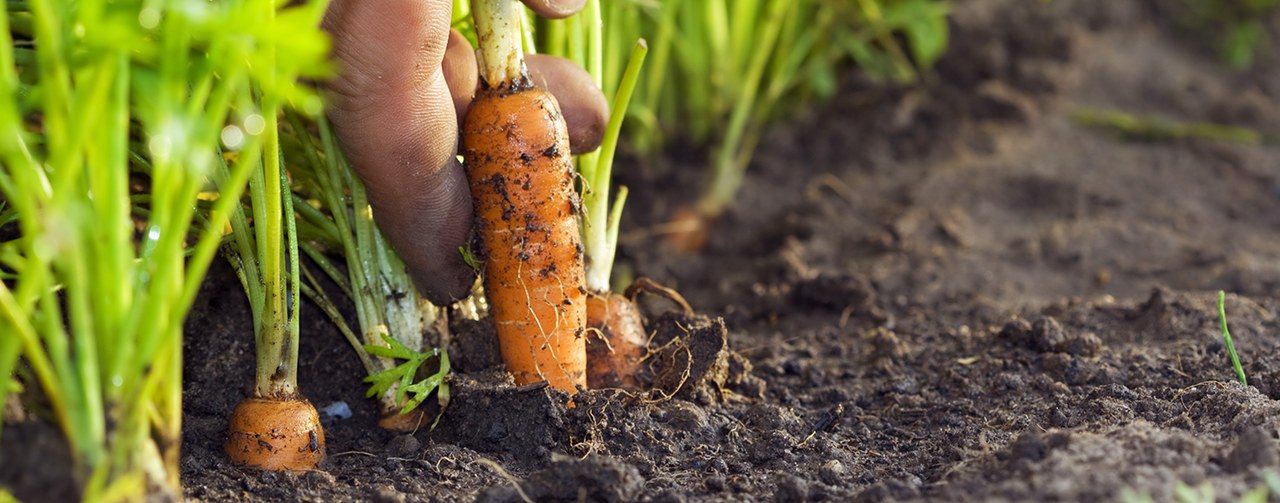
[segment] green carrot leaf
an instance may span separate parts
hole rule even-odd
[[[386,333],[380,336],[389,346],[373,345],[364,345],[365,350],[370,354],[405,361],[397,366],[366,377],[363,382],[372,383],[365,397],[374,397],[384,394],[394,385],[398,385],[396,392],[396,402],[402,404],[401,414],[406,414],[417,408],[433,391],[443,388],[445,379],[450,369],[447,353],[438,349],[433,349],[429,352],[420,352],[414,351]],[[421,380],[415,381],[419,368],[436,356],[440,356],[440,369],[435,373]]]

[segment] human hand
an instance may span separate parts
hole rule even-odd
[[[465,38],[450,29],[451,4],[450,0],[333,0],[322,25],[333,36],[334,56],[340,65],[338,78],[329,84],[333,102],[328,114],[344,150],[365,186],[377,222],[387,239],[404,260],[419,289],[432,302],[442,306],[467,296],[476,272],[465,263],[458,248],[468,243],[473,221],[472,201],[465,174],[456,157],[459,140],[459,126],[478,84],[476,57]],[[569,129],[572,151],[579,154],[599,146],[608,114],[607,101],[586,72],[567,60],[541,55],[527,55],[527,65],[536,84],[549,90],[559,101]],[[555,18],[565,17],[579,10],[586,0],[521,0],[539,15]]]

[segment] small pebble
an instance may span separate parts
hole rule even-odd
[[[823,464],[819,472],[819,475],[822,481],[830,485],[839,485],[843,478],[846,472],[846,467],[841,461],[832,459]]]
[[[321,411],[325,416],[327,418],[339,420],[349,419],[353,417],[353,413],[349,405],[344,401],[337,401],[323,407]]]

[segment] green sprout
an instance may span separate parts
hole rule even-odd
[[[471,269],[479,271],[483,268],[483,261],[473,252],[467,246],[459,246],[458,250],[464,261]]]
[[[1211,40],[1218,50],[1223,61],[1233,69],[1245,69],[1253,65],[1259,53],[1273,47],[1265,25],[1266,17],[1275,13],[1280,7],[1280,0],[1182,0],[1181,5],[1185,10],[1180,23],[1185,27]]]
[[[318,97],[297,80],[325,74],[326,42],[318,27],[323,3],[283,7],[263,0],[191,5],[137,0],[32,0],[8,3],[0,31],[0,117],[0,190],[22,235],[0,245],[0,260],[7,280],[0,284],[0,332],[15,336],[0,338],[0,378],[9,381],[20,363],[51,402],[52,416],[66,437],[75,464],[71,469],[86,501],[181,497],[177,449],[181,439],[182,324],[253,168],[267,138],[247,126],[251,118],[272,115],[284,101],[318,110]],[[219,142],[227,131],[238,132],[239,155],[219,156]],[[221,172],[223,192],[211,200],[201,195]]]
[[[297,228],[289,192],[288,179],[281,162],[278,126],[278,119],[274,115],[263,119],[266,123],[263,135],[267,141],[257,168],[249,179],[251,219],[242,208],[237,208],[231,219],[232,239],[223,249],[248,295],[255,328],[256,365],[254,395],[265,399],[297,396],[297,363],[300,332],[299,318],[300,312]]]
[[[1253,129],[1230,125],[1202,122],[1181,122],[1156,117],[1138,116],[1118,111],[1106,110],[1084,109],[1073,114],[1072,119],[1076,124],[1109,132],[1121,140],[1134,141],[1153,141],[1197,139],[1223,141],[1251,145],[1279,143],[1280,139],[1266,136]]]
[[[315,278],[308,273],[304,293],[326,313],[356,352],[369,376],[380,376],[400,369],[407,384],[398,386],[396,381],[387,381],[387,387],[371,387],[370,396],[378,395],[384,417],[413,411],[428,391],[414,397],[414,402],[405,402],[405,391],[439,388],[438,400],[442,410],[448,403],[447,364],[440,372],[417,383],[410,382],[417,367],[408,370],[393,363],[396,358],[412,360],[405,352],[427,357],[439,354],[443,362],[448,360],[444,349],[428,349],[424,333],[438,326],[441,346],[445,345],[445,313],[420,296],[399,256],[394,253],[375,223],[364,187],[339,149],[336,137],[327,121],[318,121],[317,134],[298,116],[290,115],[292,130],[307,163],[292,167],[296,185],[295,198],[305,236],[301,250],[354,302],[361,335],[357,336]],[[339,249],[345,258],[346,273],[341,272],[321,248]],[[308,194],[319,202],[315,207],[302,198]],[[405,348],[393,355],[383,352],[390,348]],[[426,387],[436,376],[439,382]]]
[[[1225,307],[1225,292],[1219,290],[1218,295],[1218,306],[1222,337],[1229,354],[1234,369],[1238,379],[1242,385],[1248,385],[1246,376],[1239,359],[1228,328]]]
[[[711,125],[721,123],[727,115],[728,125],[714,141],[711,179],[697,206],[702,216],[714,218],[724,211],[735,198],[765,125],[793,107],[784,101],[814,96],[824,99],[834,96],[836,87],[835,71],[845,59],[851,59],[871,77],[905,83],[917,81],[920,69],[931,67],[946,49],[948,37],[946,19],[949,9],[946,3],[935,0],[859,0],[855,2],[830,2],[773,0],[762,6],[760,2],[735,3],[728,25],[721,15],[708,15],[710,52],[682,65],[682,75],[693,77],[699,65],[709,65],[722,79],[718,90],[688,96],[692,118],[707,107],[698,105],[696,95],[711,101],[711,96],[724,96],[732,104],[726,109],[711,102],[710,122],[695,122],[695,137],[708,137]],[[895,37],[898,33],[904,36],[911,52],[905,51]],[[668,99],[682,99],[680,93],[670,93]],[[677,42],[684,49],[689,41]],[[726,77],[742,75],[741,79]]]
[[[386,346],[376,345],[365,345],[365,350],[372,355],[395,360],[404,360],[404,362],[394,367],[366,377],[364,381],[371,384],[366,397],[380,396],[389,393],[395,393],[396,402],[404,404],[400,414],[406,414],[418,407],[431,392],[438,390],[447,397],[448,387],[445,383],[445,379],[451,369],[447,352],[436,349],[429,353],[413,350],[391,336],[383,334],[382,338]],[[415,378],[423,364],[438,356],[440,360],[439,370],[425,379],[415,382]],[[410,393],[413,397],[406,399]]]
[[[578,61],[595,76],[607,96],[619,89],[630,46],[640,37],[648,38],[652,54],[646,78],[636,82],[635,99],[629,110],[629,144],[640,151],[652,151],[662,144],[663,135],[686,135],[697,142],[712,145],[712,175],[698,205],[700,213],[712,218],[722,212],[734,198],[765,125],[812,99],[828,99],[836,94],[836,70],[852,61],[873,77],[894,82],[913,82],[943,54],[948,42],[947,3],[937,0],[860,0],[849,2],[810,0],[715,0],[696,2],[666,0],[651,2],[605,2],[600,17],[592,17],[590,3],[580,15],[562,21],[540,22],[542,50]],[[594,22],[600,28],[590,31],[577,26]]]

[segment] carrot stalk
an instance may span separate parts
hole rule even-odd
[[[518,4],[511,0],[477,0],[472,3],[472,12],[475,23],[479,50],[478,61],[481,78],[493,87],[505,84],[530,81],[523,54],[521,32],[522,19]]]
[[[627,194],[626,187],[620,187],[616,199],[609,205],[609,197],[612,169],[623,122],[642,67],[648,51],[648,44],[641,38],[633,48],[619,86],[610,107],[612,112],[604,134],[604,139],[598,152],[579,156],[579,169],[588,187],[582,198],[587,217],[584,221],[583,232],[589,264],[587,270],[589,291],[602,294],[609,291],[611,273],[616,251],[618,229],[621,213]]]
[[[647,353],[647,339],[639,309],[625,296],[610,294],[610,280],[615,257],[621,213],[627,197],[627,188],[620,185],[615,199],[610,201],[613,163],[623,122],[649,47],[643,38],[633,46],[620,77],[610,107],[611,113],[603,135],[600,150],[577,156],[577,167],[582,179],[584,216],[581,230],[586,255],[587,323],[589,334],[587,345],[587,379],[589,388],[641,388],[639,372],[641,361]],[[586,40],[587,46],[571,53],[576,62],[585,66],[598,84],[604,81],[602,58],[604,53],[600,0],[589,0],[576,18],[584,19],[570,26],[576,40]]]
[[[588,256],[587,283],[589,294],[587,306],[588,322],[592,335],[588,343],[588,386],[594,389],[605,388],[638,389],[642,387],[640,373],[642,360],[648,353],[647,338],[640,311],[629,297],[610,293],[610,280],[615,257],[621,214],[628,192],[626,186],[620,186],[615,200],[608,204],[612,165],[623,120],[648,49],[647,43],[641,38],[633,49],[611,107],[612,111],[600,152],[580,159],[580,168],[589,190],[584,195],[584,206],[587,212],[583,233]]]
[[[270,113],[262,117],[265,123],[262,155],[249,181],[252,228],[243,208],[237,208],[231,217],[232,239],[225,250],[250,299],[255,326],[256,371],[254,393],[239,403],[232,414],[224,450],[234,464],[270,470],[312,470],[324,456],[324,435],[317,411],[297,390],[297,364],[300,327],[300,274],[296,223],[288,177],[284,171],[278,126],[279,103],[268,102]]]
[[[297,387],[297,350],[299,339],[299,275],[296,231],[290,198],[283,197],[289,183],[280,168],[277,131],[273,120],[268,120],[264,157],[250,180],[250,199],[255,218],[252,232],[243,209],[237,208],[231,219],[233,239],[225,250],[250,299],[255,320],[256,367],[254,393],[237,404],[230,418],[228,438],[223,449],[234,464],[270,470],[305,470],[314,468],[324,456],[324,433],[315,407],[299,394]]]
[[[579,233],[579,210],[567,130],[558,102],[550,93],[534,87],[525,66],[521,49],[519,4],[512,0],[481,0],[471,4],[478,36],[481,86],[464,120],[462,147],[468,178],[476,209],[479,236],[484,249],[484,282],[499,340],[502,358],[518,384],[546,381],[554,387],[573,394],[579,386],[585,386],[586,355],[585,340],[586,295],[583,250]]]

